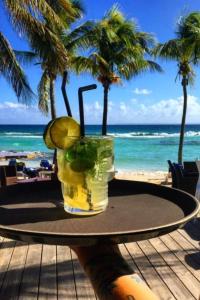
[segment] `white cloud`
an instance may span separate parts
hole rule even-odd
[[[130,100],[129,102],[122,102],[117,106],[116,104],[114,110],[109,115],[109,124],[118,123],[139,123],[137,124],[152,123],[159,124],[166,123],[170,124],[171,123],[176,123],[180,124],[182,115],[183,107],[183,97],[179,97],[174,99],[164,99],[152,104],[145,104],[138,101],[135,105],[134,101]],[[189,123],[199,123],[200,117],[200,101],[196,96],[188,95],[188,102],[186,122]]]
[[[134,98],[130,100],[132,101],[131,102],[134,104],[136,104],[138,101],[138,99]]]
[[[94,108],[97,110],[101,110],[102,108],[99,102],[97,100],[94,105]]]
[[[124,116],[127,114],[127,105],[123,102],[121,102],[119,107],[120,109],[121,114]]]
[[[43,116],[42,113],[38,110],[37,105],[31,106],[27,106],[24,104],[15,102],[7,101],[0,104],[0,120],[1,124],[38,124],[47,123],[47,122],[49,118]]]
[[[151,123],[160,124],[165,123],[169,124],[172,123],[176,123],[180,124],[182,115],[183,105],[183,97],[177,97],[179,98],[162,99],[155,103],[147,104],[143,101],[139,101],[136,99],[132,99],[129,101],[114,102],[113,100],[109,101],[108,106],[108,124],[127,124],[136,123],[140,124]],[[103,107],[102,103],[99,101],[93,103],[85,105],[85,122],[91,124],[101,124],[102,121]],[[188,103],[186,123],[199,123],[200,117],[200,99],[192,95],[188,95]],[[78,120],[78,113],[77,118]]]
[[[183,105],[183,97],[176,97],[178,98],[162,99],[155,103],[144,103],[144,101],[137,101],[137,99],[131,99],[128,101],[115,102],[111,100],[108,103],[108,124],[117,124],[122,123],[127,124],[136,123],[140,124],[151,123],[157,124],[162,123],[176,123],[180,124],[182,115]],[[47,123],[49,118],[44,117],[39,111],[36,105],[31,107],[26,107],[25,105],[9,101],[0,104],[0,120],[1,124],[14,124],[18,123],[25,124],[38,124]],[[101,101],[97,101],[86,105],[85,106],[85,122],[91,124],[102,124],[103,106]],[[188,95],[188,101],[186,123],[199,123],[200,119],[200,99],[192,95]],[[79,121],[79,114],[77,110],[73,116]]]
[[[138,95],[148,95],[152,93],[153,92],[147,89],[143,89],[135,88],[136,89],[132,92]]]
[[[0,105],[0,109],[13,109],[11,108],[18,109],[26,109],[26,105],[20,103],[16,103],[7,101],[1,104]]]
[[[84,112],[85,122],[88,123],[101,123],[103,111],[103,108],[99,101],[95,101],[95,102],[90,104],[86,103],[84,106]]]

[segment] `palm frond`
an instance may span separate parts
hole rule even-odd
[[[38,57],[36,53],[29,51],[24,51],[14,50],[15,55],[19,62],[24,65],[27,65],[35,63]]]
[[[177,35],[178,35],[180,39],[184,39],[185,43],[190,50],[191,52],[192,60],[194,64],[198,64],[198,62],[200,58],[200,13],[198,12],[193,12],[188,15],[181,18],[179,24],[178,23],[178,28]]]
[[[94,76],[99,74],[98,71],[98,67],[94,62],[92,59],[86,57],[80,56],[76,56],[78,57],[74,57],[72,61],[73,68],[77,74],[79,74],[83,72],[89,72]]]
[[[162,67],[157,63],[155,61],[147,60],[148,66],[148,70],[152,72],[157,72],[162,73],[163,71]]]
[[[48,115],[49,111],[49,107],[50,91],[50,78],[47,71],[45,70],[42,75],[41,79],[38,86],[38,96],[39,100],[38,103],[38,107],[41,112],[46,115]]]
[[[183,16],[181,17],[179,22],[178,23],[177,36],[180,38],[191,38],[192,35],[196,35],[196,38],[200,33],[200,13],[196,11],[197,12],[193,12],[186,16]]]
[[[107,20],[108,22],[111,26],[116,25],[123,24],[123,23],[125,19],[123,15],[119,9],[119,5],[118,4],[114,4],[105,14],[105,17],[104,15],[103,20]]]
[[[69,27],[70,23],[74,22],[76,19],[82,17],[83,11],[84,13],[84,8],[82,2],[78,0],[73,0],[69,1],[63,0],[46,0],[52,8],[62,20],[64,23],[65,27]]]
[[[22,6],[17,8],[17,10],[13,9],[12,11],[12,7],[9,7],[14,24],[18,30],[27,36],[30,43],[31,48],[34,49],[37,54],[41,57],[45,57],[45,51],[49,49],[53,50],[55,54],[56,60],[60,70],[64,68],[68,58],[65,48],[63,44],[58,35],[54,33],[44,24],[29,13],[26,12],[28,11]],[[14,6],[17,4],[13,4],[13,1],[5,0],[11,2]],[[24,0],[22,1],[28,1]]]
[[[22,103],[29,104],[33,98],[35,96],[34,95],[29,85],[25,75],[18,62],[16,58],[15,54],[6,38],[5,38],[1,32],[0,33],[0,74],[2,74],[7,80],[11,85],[16,94],[18,100],[22,102]]]
[[[10,0],[4,0],[5,4],[7,7],[10,14],[12,20],[15,26],[17,25],[17,19],[23,13],[29,14],[33,16],[38,20],[42,17],[51,22],[54,27],[59,28],[64,28],[64,24],[63,21],[51,6],[51,1],[52,0],[46,1],[48,0],[14,0],[16,1]],[[60,0],[56,1],[60,5],[67,11],[70,13],[73,13],[73,9],[71,3],[68,1],[63,0]],[[16,19],[15,16],[17,17]]]
[[[182,48],[181,40],[177,39],[173,39],[163,44],[159,44],[152,50],[152,54],[155,56],[159,56],[163,58],[168,59],[176,60],[180,59],[181,55],[181,46]]]
[[[67,66],[68,60],[68,54],[63,44],[59,38],[49,30],[48,30],[46,36],[45,34],[45,40],[43,36],[43,40],[38,32],[27,32],[27,33],[31,47],[39,57],[45,64],[49,64],[55,71],[56,69],[59,74],[63,72]]]
[[[61,38],[67,50],[68,49],[80,48],[85,49],[87,48],[92,44],[90,43],[91,39],[92,31],[93,31],[95,24],[93,21],[88,21],[74,29],[74,30],[70,32],[64,33]]]

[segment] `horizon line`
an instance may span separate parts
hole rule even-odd
[[[107,126],[112,126],[123,125],[121,126],[126,125],[124,126],[131,125],[178,125],[182,126],[181,125],[180,123],[114,123],[112,124],[107,124]],[[35,124],[36,123],[24,124],[13,123],[11,124],[0,124],[0,126],[11,126],[9,125],[16,126],[22,126],[26,125],[27,126],[32,125],[39,126],[43,126],[47,125],[47,123]],[[94,123],[90,124],[84,124],[87,126],[102,126],[102,124],[97,124]],[[200,125],[200,123],[189,123],[185,124],[185,126],[190,125]]]

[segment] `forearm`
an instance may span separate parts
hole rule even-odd
[[[147,286],[144,282],[138,275],[136,275],[129,265],[126,262],[121,255],[118,246],[107,245],[99,246],[75,249],[75,251],[78,256],[79,260],[90,280],[94,288],[94,289],[100,300],[158,300],[158,299]]]

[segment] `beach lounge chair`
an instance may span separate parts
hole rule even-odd
[[[177,188],[178,187],[177,178],[174,165],[170,160],[166,161],[168,162],[169,168],[169,172],[171,173],[172,181],[172,186],[173,188]]]
[[[12,158],[11,160],[10,158],[8,165],[11,166],[16,166],[17,163],[16,158]]]
[[[173,163],[169,160],[168,159],[169,168],[171,172],[172,176],[172,187],[183,190],[195,196],[197,183],[198,181],[199,175],[198,173],[194,173],[188,172],[185,170],[184,170],[183,166],[177,163]]]
[[[52,171],[50,170],[52,170],[52,166],[49,162],[48,160],[42,159],[40,163],[40,167],[46,170]]]
[[[4,166],[0,166],[0,179],[1,183],[0,181],[1,186],[4,186],[17,183],[17,173],[16,166],[12,166],[6,165]]]
[[[191,173],[198,173],[197,162],[195,161],[184,161],[183,163],[184,169],[186,172]]]
[[[17,170],[17,172],[23,172],[23,170],[25,167],[25,163],[21,161],[17,161],[15,158],[11,158],[13,159],[10,159],[8,165],[11,166],[15,166]]]
[[[27,178],[31,178],[38,177],[39,176],[39,172],[38,169],[34,168],[30,168],[32,167],[28,168],[26,166],[23,170],[23,172],[29,177]]]

